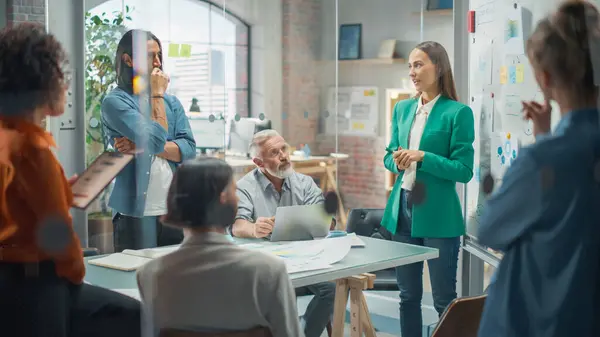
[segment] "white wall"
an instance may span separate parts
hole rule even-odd
[[[388,39],[396,39],[399,56],[406,58],[414,46],[420,42],[420,16],[421,0],[378,0],[374,1],[356,0],[339,0],[339,7],[338,24],[362,23],[362,57],[366,59],[377,57],[381,41]],[[345,63],[341,62],[339,66],[339,86],[375,86],[379,88],[380,102],[379,106],[380,112],[379,136],[385,135],[385,88],[404,88],[403,79],[408,79],[408,66],[404,64],[391,64],[387,65],[375,64]],[[335,25],[335,0],[323,0],[322,19],[324,23],[322,30],[322,60],[321,67],[322,105],[325,110],[328,88],[335,85],[335,52],[337,47]],[[453,15],[424,15],[423,39],[436,41],[442,44],[447,50],[452,62],[454,53],[453,22]]]

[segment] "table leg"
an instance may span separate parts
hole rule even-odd
[[[325,172],[319,176],[320,184],[320,188],[322,191],[326,191],[329,182],[328,181],[328,176],[326,172]]]
[[[332,337],[342,337],[344,333],[344,329],[346,306],[348,299],[348,295],[350,295],[351,305],[351,337],[360,337],[364,334],[368,337],[375,337],[375,330],[371,320],[363,290],[372,289],[374,285],[375,275],[373,274],[364,273],[359,275],[337,280],[336,293],[334,308],[333,330]]]
[[[332,337],[343,337],[345,320],[346,309],[346,305],[348,300],[348,292],[349,288],[347,279],[340,279],[336,281],[336,290],[334,304],[334,314],[332,332]]]

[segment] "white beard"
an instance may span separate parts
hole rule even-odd
[[[294,171],[291,165],[289,167],[283,170],[271,171],[273,170],[267,169],[266,169],[269,174],[280,179],[285,179],[291,176],[294,172]]]

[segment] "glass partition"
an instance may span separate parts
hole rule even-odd
[[[89,164],[100,152],[112,149],[101,114],[101,103],[106,94],[116,87],[115,58],[117,45],[122,35],[131,28],[151,31],[161,41],[162,67],[170,79],[167,93],[177,98],[186,114],[195,139],[198,155],[216,155],[227,159],[240,177],[256,167],[248,151],[252,135],[262,129],[273,128],[283,136],[290,147],[291,159],[296,171],[310,175],[324,192],[335,196],[337,227],[345,228],[349,211],[358,208],[383,208],[396,177],[384,169],[382,161],[390,135],[391,111],[395,103],[415,93],[408,75],[407,58],[413,47],[423,39],[433,39],[443,44],[452,56],[452,10],[428,11],[424,1],[412,0],[409,4],[392,2],[368,4],[357,0],[328,0],[305,2],[265,0],[229,1],[186,0],[153,1],[131,0],[96,0],[86,2],[86,159]],[[112,213],[108,201],[111,191],[110,186],[89,211],[90,222],[96,219],[109,223]]]
[[[288,142],[292,163],[296,171],[312,176],[324,193],[337,191],[337,157],[330,155],[338,152],[337,132],[327,124],[335,125],[337,118],[327,96],[337,86],[337,1],[332,0],[301,3],[293,1],[259,0],[236,1],[175,0],[163,1],[120,0],[86,1],[85,33],[86,61],[86,160],[88,164],[104,151],[116,150],[102,118],[101,103],[107,94],[118,86],[115,66],[117,46],[122,35],[130,29],[143,29],[151,32],[161,41],[161,67],[170,79],[167,92],[180,102],[190,125],[196,144],[197,154],[223,157],[235,168],[238,179],[256,167],[248,148],[254,132],[270,128],[277,130]],[[89,225],[91,236],[98,231],[108,231],[114,211],[108,202],[113,191],[111,185],[88,211]],[[346,214],[341,200],[337,203],[339,225],[344,227]]]

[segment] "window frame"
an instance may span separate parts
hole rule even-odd
[[[225,12],[229,17],[224,18],[230,20],[233,18],[232,22],[236,25],[240,24],[246,27],[247,34],[246,45],[238,44],[230,45],[235,48],[244,46],[247,48],[246,57],[246,70],[247,84],[245,90],[247,94],[246,100],[248,117],[254,117],[252,106],[252,84],[252,76],[251,65],[252,55],[251,51],[252,39],[252,27],[247,22],[237,15],[229,10],[209,0],[195,0],[207,4],[209,11],[209,40],[208,45],[213,46],[212,37],[212,27],[211,14],[215,8],[219,12]],[[239,89],[235,88],[233,92],[237,93]],[[222,45],[228,46],[226,43]]]

